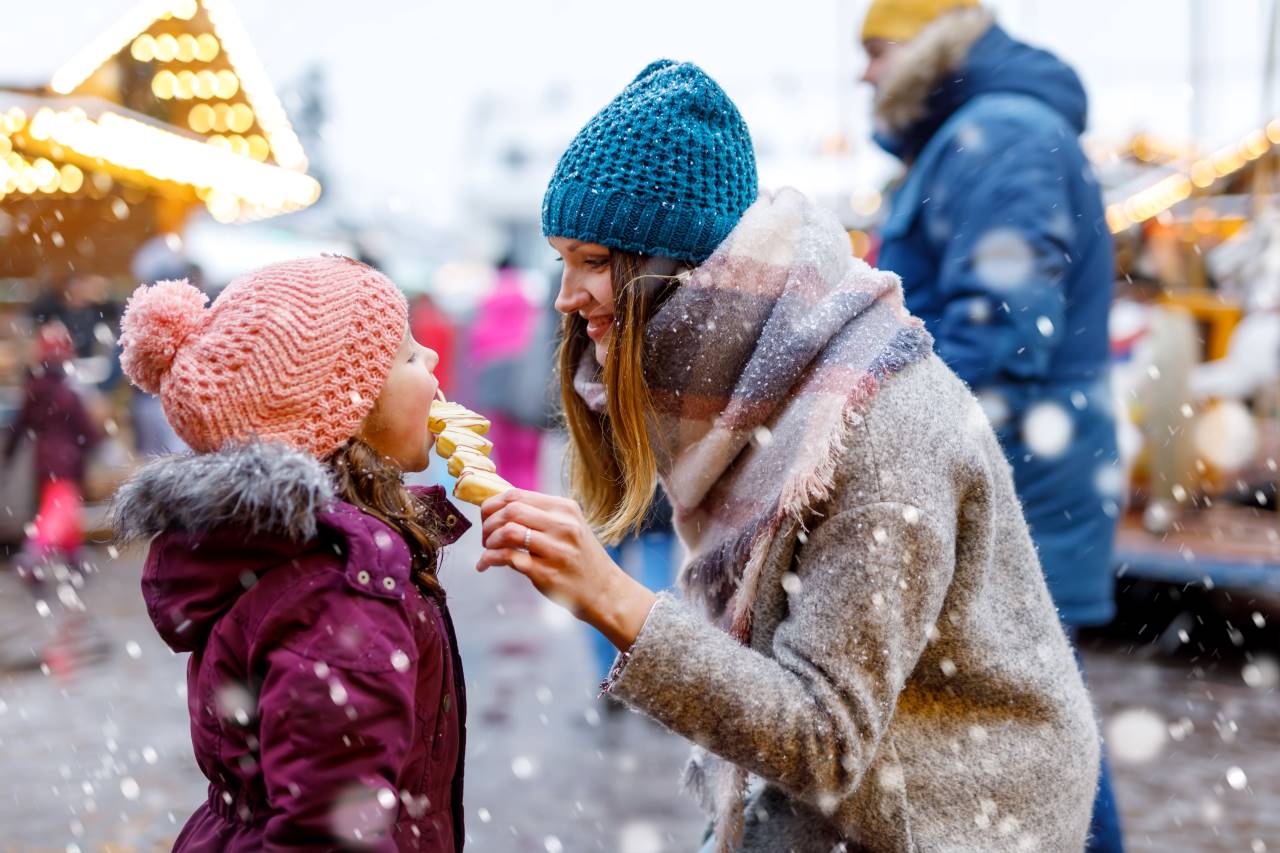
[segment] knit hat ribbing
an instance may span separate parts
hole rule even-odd
[[[159,394],[167,418],[179,436],[197,452],[216,451],[228,443],[259,439],[280,441],[323,459],[357,433],[382,389],[407,326],[407,304],[395,285],[373,268],[348,258],[325,256],[270,265],[232,281],[208,310],[204,294],[182,280],[139,287],[128,302],[122,321],[122,367],[131,380],[143,390]]]
[[[619,250],[700,263],[721,243],[758,195],[756,163],[749,131],[732,101],[720,87],[696,65],[659,59],[648,66],[579,132],[561,158],[544,197],[542,212],[543,234],[597,243]]]

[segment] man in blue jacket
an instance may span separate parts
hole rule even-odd
[[[1114,279],[1113,247],[1097,182],[1078,141],[1086,122],[1086,95],[1076,74],[1055,56],[1012,39],[975,0],[872,0],[861,34],[870,61],[863,78],[875,87],[876,142],[908,166],[883,227],[878,265],[902,276],[907,307],[927,324],[940,357],[969,384],[993,422],[1009,462],[1050,589],[1069,635],[1082,626],[1104,624],[1114,615],[1111,555],[1119,503],[1115,425],[1109,390],[1107,320]],[[1105,761],[1089,850],[1123,849]]]

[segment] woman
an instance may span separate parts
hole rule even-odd
[[[973,397],[930,351],[930,337],[903,308],[898,279],[854,260],[839,222],[793,191],[759,194],[750,135],[730,99],[696,66],[659,60],[648,67],[578,135],[561,160],[543,203],[543,230],[566,264],[557,305],[566,316],[561,362],[576,502],[515,490],[483,506],[485,549],[476,568],[511,565],[623,650],[605,689],[700,746],[686,779],[715,814],[713,849],[753,851],[908,850],[1081,850],[1097,775],[1098,735],[1078,670],[1050,602],[1000,448]],[[690,554],[680,576],[685,599],[650,592],[609,560],[599,538],[613,541],[642,518],[659,478],[672,502],[678,532]]]

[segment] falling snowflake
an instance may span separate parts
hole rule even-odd
[[[1144,708],[1136,708],[1123,711],[1115,715],[1106,726],[1108,748],[1117,760],[1126,763],[1137,764],[1151,761],[1162,752],[1168,737],[1168,728],[1162,717],[1154,711]]]
[[[636,821],[623,825],[619,833],[618,846],[620,853],[661,853],[665,849],[661,832],[657,826],[647,821]]]
[[[1257,689],[1272,689],[1280,685],[1280,665],[1275,658],[1267,657],[1260,657],[1255,660],[1246,664],[1242,669],[1242,678],[1247,686]]]
[[[990,389],[983,389],[975,393],[981,413],[993,428],[999,429],[1009,421],[1012,413],[1011,407],[1004,396],[998,392]]]
[[[1055,458],[1062,455],[1068,448],[1073,437],[1074,425],[1071,415],[1059,404],[1052,402],[1044,402],[1032,406],[1027,412],[1023,421],[1023,440],[1035,455],[1045,458]]]
[[[1029,281],[1034,272],[1034,252],[1025,237],[1014,228],[997,228],[986,233],[974,246],[972,263],[975,275],[987,286],[1000,289],[1012,289]]]

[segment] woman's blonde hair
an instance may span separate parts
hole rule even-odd
[[[593,343],[586,333],[586,321],[576,313],[564,317],[558,358],[562,402],[570,440],[567,459],[569,485],[603,541],[613,544],[640,525],[651,503],[657,483],[657,460],[649,439],[648,425],[654,411],[645,375],[645,327],[655,311],[677,286],[680,276],[648,273],[649,257],[611,249],[610,270],[613,287],[614,315],[613,332],[602,373],[607,399],[605,412],[594,413],[576,392],[573,379]]]
[[[403,486],[401,470],[359,438],[353,438],[328,457],[328,464],[334,474],[339,497],[390,526],[402,536],[409,549],[412,561],[411,572],[415,584],[428,596],[440,602],[446,599],[437,577],[437,569],[440,538],[437,522],[432,511]]]

